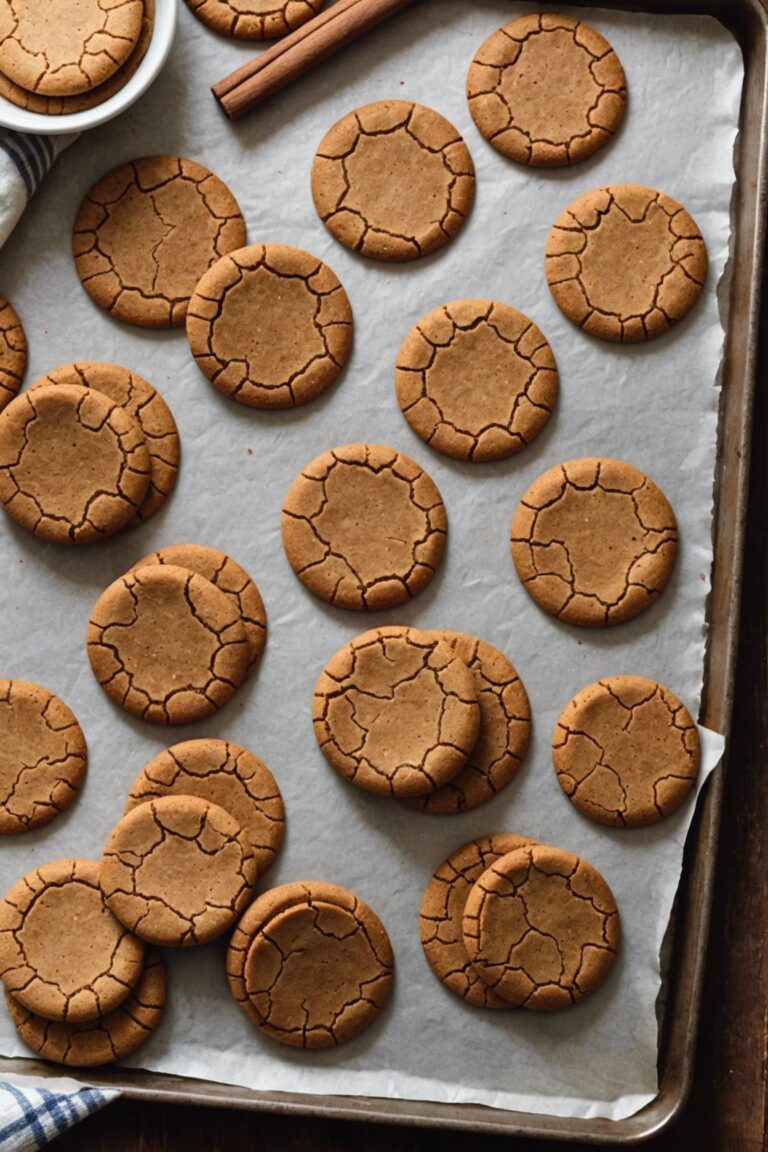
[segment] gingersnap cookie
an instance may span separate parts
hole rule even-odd
[[[48,373],[32,386],[30,390],[48,385],[76,385],[98,391],[120,406],[137,424],[145,439],[150,461],[149,489],[145,500],[134,516],[137,523],[143,522],[161,507],[175,487],[180,459],[180,444],[177,427],[171,411],[157,390],[138,374],[118,365],[96,361],[85,361],[60,366]]]
[[[223,706],[243,682],[247,673],[247,644],[244,626],[232,599],[204,578],[185,569],[170,565],[150,565],[125,574],[106,589],[93,608],[87,631],[87,651],[92,670],[107,695],[132,715],[157,724],[179,724],[205,718]]]
[[[118,920],[146,942],[169,947],[186,947],[207,943],[228,929],[252,897],[257,870],[248,837],[235,817],[216,804],[192,795],[168,795],[145,802],[122,817],[113,829],[105,846],[99,877],[107,905]]]
[[[100,392],[74,385],[47,385],[18,395],[0,415],[0,500],[11,517],[30,532],[51,542],[81,544],[95,541],[120,531],[134,516],[147,497],[152,466],[146,442],[139,426],[122,408]]]
[[[476,678],[454,649],[435,633],[400,627],[383,627],[363,633],[335,652],[317,681],[311,712],[316,739],[326,758],[338,773],[354,784],[371,792],[401,797],[420,796],[443,786],[463,768],[478,739],[481,716]]]
[[[332,270],[318,258],[298,248],[277,244],[258,244],[243,248],[221,258],[203,275],[192,296],[187,313],[186,326],[190,348],[203,374],[226,396],[248,406],[266,409],[281,409],[300,406],[316,398],[335,381],[349,357],[352,340],[352,314],[347,294]]]
[[[85,290],[96,303],[116,317],[139,327],[158,328],[182,326],[189,301],[203,273],[225,253],[241,247],[245,241],[245,224],[236,200],[223,182],[200,163],[172,156],[152,156],[135,159],[108,172],[88,191],[79,208],[74,222],[73,247],[76,269]]]
[[[285,811],[280,790],[272,774],[264,763],[248,749],[229,741],[208,738],[181,742],[161,752],[146,765],[132,785],[125,807],[126,813],[154,798],[170,795],[189,795],[213,802],[231,814],[238,822],[249,839],[259,876],[263,874],[275,859],[285,832]]]
[[[623,118],[627,98],[625,73],[617,55],[609,43],[586,22],[556,13],[534,13],[514,19],[487,38],[474,57],[467,77],[467,93],[470,111],[480,132],[498,152],[525,165],[550,168],[570,165],[594,153],[611,139]]]
[[[467,897],[463,919],[463,939],[471,963],[490,988],[510,1003],[528,1009],[548,1011],[570,1006],[598,988],[614,964],[620,938],[619,914],[613,894],[602,876],[587,861],[560,848],[534,844],[512,851],[495,862],[481,875]]]
[[[136,45],[142,27],[143,0],[47,0],[42,6],[38,0],[0,0],[0,71],[22,87],[41,94],[67,96],[91,90],[109,78],[129,57]]]
[[[393,983],[394,957],[386,930],[372,909],[355,895],[335,885],[308,881],[285,885],[264,894],[247,911],[233,935],[227,959],[229,986],[244,1012],[268,1036],[292,1047],[327,1048],[346,1042],[371,1025],[386,1005]]]
[[[553,762],[561,788],[580,812],[599,823],[617,827],[636,827],[655,823],[678,808],[695,787],[700,764],[700,746],[697,728],[688,710],[675,694],[655,681],[633,675],[619,675],[604,678],[581,689],[560,714],[552,739]]]
[[[91,860],[69,859],[41,865],[18,880],[0,903],[0,976],[8,992],[27,1009],[47,1019],[77,1023],[105,1015],[124,1001],[141,976],[144,959],[144,944],[118,921],[106,905],[99,881],[99,865]]]
[[[318,214],[333,236],[348,248],[379,260],[405,261],[423,256],[447,244],[459,231],[471,209],[475,191],[474,165],[463,138],[452,124],[432,108],[402,100],[382,100],[360,107],[338,120],[322,140],[314,159],[312,170],[312,194]]]
[[[648,608],[660,596],[671,574],[677,551],[678,533],[674,513],[663,493],[645,474],[627,463],[603,458],[582,458],[561,464],[540,475],[525,493],[512,520],[510,544],[513,562],[526,591],[548,613],[568,623],[591,627],[614,625],[630,620]]]
[[[488,300],[461,300],[448,303],[427,314],[410,332],[399,350],[395,379],[396,397],[407,422],[426,443],[452,458],[475,461],[497,460],[514,454],[527,446],[542,431],[558,398],[558,375],[552,350],[538,327],[523,314],[504,304]]]
[[[473,886],[484,872],[499,859],[518,848],[537,843],[528,837],[503,833],[470,841],[455,851],[438,867],[424,891],[419,916],[419,931],[423,950],[428,963],[439,980],[450,990],[470,1004],[493,1009],[509,1009],[511,1004],[496,993],[479,976],[469,959],[463,938],[462,925],[466,901]]]
[[[27,358],[27,341],[20,319],[11,305],[4,297],[0,296],[0,412],[16,396],[21,386],[26,368]]]
[[[267,625],[265,608],[257,586],[247,572],[228,555],[214,548],[199,544],[177,544],[163,547],[143,557],[130,568],[131,572],[146,565],[169,564],[184,568],[201,576],[213,584],[236,604],[245,629],[248,648],[248,665],[251,669],[262,654],[266,640]]]
[[[545,268],[548,283],[557,306],[567,318],[590,334],[614,342],[640,342],[657,337],[684,318],[698,300],[707,276],[707,250],[698,226],[682,205],[663,193],[637,184],[612,185],[583,194],[571,203],[554,224],[547,239]]]
[[[123,1002],[111,1011],[89,1022],[76,1023],[46,1020],[25,1008],[6,991],[5,1000],[10,1018],[23,1042],[41,1058],[72,1067],[92,1067],[119,1061],[137,1050],[153,1033],[160,1023],[166,999],[166,977],[165,966],[159,952],[150,948],[139,980]]]
[[[406,800],[409,805],[434,814],[453,814],[472,810],[491,799],[513,779],[527,752],[531,729],[531,709],[525,688],[512,663],[497,649],[488,643],[465,634],[443,630],[426,633],[445,642],[473,673],[480,710],[480,724],[479,735],[464,767],[444,785],[429,793]]]
[[[43,687],[27,681],[0,679],[0,831],[0,835],[24,832],[46,824],[70,806],[83,783],[86,774],[87,754],[85,738],[75,716],[63,701]]]
[[[326,0],[186,0],[188,7],[204,24],[220,34],[234,38],[259,41],[279,38],[299,27],[319,12]]]
[[[447,531],[447,518],[442,499],[434,482],[412,459],[388,447],[371,444],[352,444],[333,449],[315,458],[293,481],[282,509],[282,538],[287,560],[305,586],[317,596],[340,607],[358,610],[377,610],[405,604],[430,582],[443,556]]]

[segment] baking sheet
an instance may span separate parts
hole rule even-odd
[[[724,339],[714,292],[727,258],[734,144],[743,71],[737,43],[713,19],[580,11],[612,41],[627,70],[631,96],[625,124],[611,146],[572,170],[549,173],[522,170],[496,154],[477,134],[464,101],[464,76],[473,51],[495,27],[531,7],[500,0],[422,0],[235,128],[225,123],[206,87],[254,49],[219,40],[182,10],[179,41],[158,84],[117,123],[94,131],[63,156],[0,257],[0,286],[21,313],[30,339],[30,381],[57,363],[79,358],[112,359],[142,372],[162,390],[180,425],[184,458],[177,494],[150,523],[105,545],[69,551],[41,543],[4,520],[0,553],[0,674],[38,680],[61,694],[78,715],[90,744],[89,782],[75,807],[46,829],[0,845],[1,887],[35,864],[70,854],[98,856],[134,775],[165,744],[200,735],[224,736],[250,746],[270,764],[286,799],[289,835],[266,884],[314,876],[347,885],[375,907],[390,932],[398,961],[394,1001],[376,1026],[338,1051],[306,1053],[281,1048],[253,1030],[227,993],[221,945],[170,955],[171,1001],[163,1026],[132,1062],[139,1067],[273,1090],[433,1099],[573,1116],[626,1117],[655,1096],[659,949],[679,874],[692,804],[654,828],[627,834],[590,824],[564,799],[549,762],[549,737],[559,711],[577,688],[601,675],[631,671],[663,680],[696,711],[701,691],[709,578],[718,370]],[[70,224],[81,195],[106,168],[133,156],[165,150],[204,161],[229,183],[245,211],[250,239],[296,243],[328,261],[346,286],[355,312],[355,353],[337,388],[316,403],[295,413],[257,413],[230,403],[210,388],[190,358],[183,333],[139,333],[97,311],[78,286],[69,254]],[[382,621],[473,631],[508,652],[525,681],[535,714],[532,749],[515,782],[489,805],[458,818],[429,817],[350,787],[328,767],[314,744],[309,716],[313,682],[331,652],[357,632]],[[603,991],[565,1014],[484,1014],[465,1005],[437,984],[421,954],[416,921],[423,886],[444,856],[467,839],[499,830],[519,831],[581,853],[601,870],[616,893],[623,917],[625,947]],[[215,720],[166,731],[141,724],[113,708],[92,680],[83,647],[87,616],[101,589],[150,548],[182,540],[198,540],[226,549],[253,573],[266,600],[271,634],[258,675]],[[541,614],[516,580],[508,553],[508,525],[518,499],[535,476],[560,460],[588,453],[624,458],[650,473],[671,500],[680,521],[682,544],[672,584],[654,607],[631,624],[597,633],[568,628]],[[363,616],[329,608],[308,595],[287,567],[279,540],[279,507],[292,477],[326,447],[359,439],[388,443],[414,456],[434,477],[448,506],[450,537],[446,560],[429,589],[401,611]],[[401,95],[433,105],[461,129],[477,164],[478,196],[472,216],[457,241],[428,259],[398,268],[364,261],[336,245],[315,217],[308,186],[313,149],[333,120],[360,102]],[[558,360],[562,389],[558,411],[536,443],[515,459],[486,466],[462,465],[433,453],[409,430],[393,398],[392,369],[401,339],[422,314],[448,299],[493,296],[525,311],[548,336]],[[650,345],[621,348],[589,340],[569,325],[551,301],[542,270],[548,226],[571,199],[591,187],[620,180],[651,184],[682,200],[701,226],[712,260],[705,299],[684,324]],[[0,1019],[0,1055],[26,1056],[4,1014]],[[715,766],[723,741],[704,733],[706,769]]]

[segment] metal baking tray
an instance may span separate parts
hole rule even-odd
[[[659,1093],[651,1103],[627,1120],[578,1119],[493,1109],[478,1105],[253,1091],[245,1088],[118,1067],[89,1075],[89,1083],[121,1090],[127,1098],[425,1127],[512,1136],[524,1136],[603,1144],[638,1144],[670,1124],[685,1106],[692,1080],[725,773],[728,757],[707,782],[686,848],[684,869],[663,961],[663,982],[660,1013]],[[741,586],[741,572],[749,477],[750,447],[765,239],[766,178],[768,127],[768,0],[608,0],[601,7],[648,13],[649,21],[662,12],[715,16],[737,39],[744,55],[745,77],[736,160],[737,176],[732,207],[731,257],[720,292],[728,317],[722,378],[715,488],[713,585],[708,608],[709,636],[700,722],[727,735],[731,724]],[[0,1073],[62,1074],[58,1068],[38,1061],[0,1058]]]

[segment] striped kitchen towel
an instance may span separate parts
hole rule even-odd
[[[21,216],[26,205],[60,153],[76,139],[78,134],[52,136],[30,135],[7,129],[0,129],[0,248],[4,244]]]
[[[119,1094],[115,1091],[86,1087],[69,1078],[49,1078],[8,1075],[0,1077],[0,1152],[30,1152],[45,1147],[78,1122],[103,1107]]]

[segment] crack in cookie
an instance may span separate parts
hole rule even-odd
[[[206,25],[218,33],[234,38],[259,41],[279,38],[300,27],[320,11],[326,0],[186,0],[188,7]]]
[[[4,297],[0,296],[0,413],[18,393],[25,373],[27,361],[27,341],[20,319],[11,305]]]

